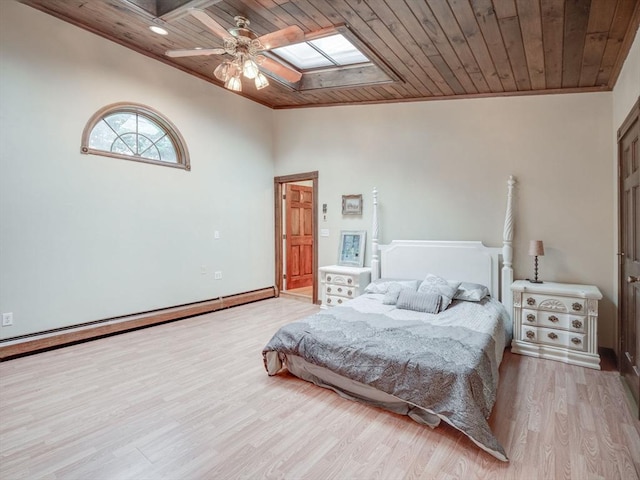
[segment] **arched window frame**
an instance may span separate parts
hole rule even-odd
[[[178,130],[171,121],[149,106],[139,104],[122,102],[105,106],[94,114],[87,123],[82,133],[81,148],[81,154],[92,154],[170,167],[190,170],[190,161],[188,152],[185,141]],[[90,147],[90,135],[97,124],[105,118],[116,113],[122,113],[133,114],[144,117],[155,123],[163,129],[173,145],[176,153],[177,163],[155,160],[132,155],[127,155],[109,151],[97,149]]]

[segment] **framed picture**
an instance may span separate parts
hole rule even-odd
[[[358,195],[342,195],[342,215],[362,215],[362,194]]]
[[[364,263],[365,249],[366,231],[341,231],[340,240],[338,265],[347,266],[363,267]]]

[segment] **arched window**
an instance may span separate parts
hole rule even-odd
[[[147,106],[125,103],[118,103],[105,107],[94,114],[87,124],[83,132],[81,150],[82,154],[94,154],[191,170],[186,145],[179,132],[171,122],[160,114]]]

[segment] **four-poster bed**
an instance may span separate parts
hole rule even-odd
[[[502,249],[485,247],[481,242],[397,240],[385,245],[379,245],[378,196],[374,189],[372,239],[372,282],[361,296],[302,320],[283,326],[263,349],[265,368],[270,376],[285,368],[298,377],[335,391],[345,397],[407,415],[417,422],[434,427],[442,420],[464,433],[479,447],[503,461],[508,461],[504,450],[489,428],[487,421],[496,398],[499,364],[512,335],[510,315],[512,298],[510,287],[512,282],[513,196],[514,178],[509,177]]]

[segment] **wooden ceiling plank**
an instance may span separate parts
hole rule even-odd
[[[469,0],[450,0],[450,7],[466,40],[466,42],[471,50],[483,76],[489,87],[491,92],[502,92],[504,89],[493,60],[489,52],[485,38],[476,20],[476,15],[470,4]]]
[[[439,56],[439,52],[411,11],[403,1],[393,0],[386,0],[385,5],[404,27],[408,35],[406,40],[412,48],[412,51],[416,56],[424,71],[433,82],[441,94],[448,95],[454,94],[454,91],[436,66],[430,60],[429,56]],[[447,66],[447,71],[451,74],[450,70]]]
[[[431,96],[435,92],[439,92],[433,83],[419,67],[416,61],[394,34],[387,27],[378,14],[371,9],[368,4],[360,0],[347,0],[344,2],[335,2],[335,6],[341,14],[350,10],[356,15],[351,15],[351,23],[359,17],[367,26],[369,30],[374,33],[385,45],[389,53],[385,54],[385,58],[391,58],[395,57],[398,61],[390,61],[390,64],[397,72],[401,74],[406,82],[414,88],[419,95]],[[356,35],[360,29],[354,25]]]
[[[519,91],[526,91],[531,90],[531,84],[529,76],[529,71],[526,60],[518,16],[516,16],[501,18],[499,24],[515,77],[516,84]]]
[[[287,26],[284,22],[272,22],[273,16],[266,18],[258,11],[251,7],[256,6],[254,2],[249,2],[246,0],[224,0],[208,8],[208,12],[213,12],[213,16],[225,20],[227,24],[231,23],[230,27],[235,27],[234,16],[243,16],[250,20],[250,29],[260,36],[269,33],[276,31]],[[262,8],[259,4],[257,8]]]
[[[531,88],[535,90],[544,90],[546,86],[544,54],[540,5],[538,1],[524,0],[517,0],[516,3],[522,33],[525,52],[531,85]]]
[[[516,7],[515,0],[493,0],[493,3],[497,18],[500,19],[508,18],[517,16],[517,11]]]
[[[285,2],[277,5],[273,0],[242,0],[249,3],[259,13],[269,19],[273,18],[274,23],[278,22],[279,29],[285,28],[292,25],[296,25],[306,31],[311,32],[321,29],[320,25],[315,22],[311,17],[309,17],[295,5],[290,2]]]
[[[454,74],[464,89],[467,94],[477,93],[478,91],[465,68],[462,65],[440,25],[433,13],[428,6],[426,2],[416,2],[409,0],[407,4],[414,14],[426,33],[432,41],[439,53],[441,58],[446,62],[449,68]],[[450,84],[450,85],[455,92],[454,86]],[[439,70],[443,75],[443,70]]]
[[[596,82],[597,85],[609,85],[612,89],[621,67],[621,63],[619,68],[614,68],[619,61],[621,48],[626,38],[625,35],[629,35],[629,32],[635,28],[633,23],[640,10],[640,1],[634,0],[618,0],[609,32],[607,42],[601,63],[600,70]]]
[[[491,0],[471,0],[472,7],[477,18],[479,26],[499,76],[504,91],[516,91],[517,88],[511,66],[498,23],[496,14],[492,4]]]
[[[367,43],[371,49],[375,51],[388,62],[390,66],[403,76],[406,83],[403,84],[403,88],[408,92],[410,96],[420,96],[422,90],[428,97],[432,93],[417,79],[409,69],[405,67],[405,62],[396,55],[396,52],[385,43],[384,39],[380,37],[379,32],[374,31],[371,27],[360,15],[356,10],[351,8],[345,1],[319,1],[315,4],[325,15],[329,14],[328,9],[335,10],[335,15],[343,21],[341,22],[350,26],[356,35],[367,39]],[[386,30],[386,27],[378,20],[382,30]],[[360,10],[366,15],[368,8]]]
[[[465,94],[466,92],[463,86],[459,82],[457,78],[441,55],[435,55],[428,58],[445,80],[453,93],[454,94]]]
[[[411,29],[405,27],[404,20],[413,19],[416,23],[421,32],[422,30],[411,12],[407,7],[402,13],[408,15],[400,17],[398,9],[391,9],[384,0],[367,0],[368,5],[377,13],[378,17],[411,56],[415,60],[416,66],[414,72],[417,77],[421,78],[433,95],[440,95],[453,93],[440,74],[425,54],[411,34]],[[403,2],[395,2],[394,5],[404,5]]]
[[[564,33],[564,6],[565,0],[541,0],[542,31],[543,35],[546,84],[546,88],[561,88],[562,84],[562,61]]]
[[[446,2],[432,2],[430,5],[432,11],[449,40],[451,45],[469,76],[472,80],[478,92],[483,93],[489,93],[491,90],[474,56],[470,49],[465,36],[461,30],[453,13]]]
[[[586,32],[589,18],[589,12],[591,0],[568,0],[565,5],[565,19],[563,49],[563,70],[562,87],[566,88],[577,87],[579,84]]]
[[[307,0],[294,0],[295,5],[316,23],[322,28],[328,28],[336,26]]]
[[[611,27],[611,25],[616,9],[617,5],[619,2],[615,0],[592,0],[587,28],[587,33],[608,33]]]
[[[399,61],[392,64],[403,77],[408,82],[414,87],[419,94],[430,96],[436,92],[441,94],[441,92],[419,66],[411,54],[404,49],[393,34],[389,31],[381,20],[377,19],[368,22],[371,29],[376,32],[381,40],[385,42],[389,49]],[[384,58],[391,58],[388,53]]]
[[[588,33],[586,37],[580,75],[579,84],[580,87],[595,86],[607,41],[607,33],[595,32],[597,33]]]

